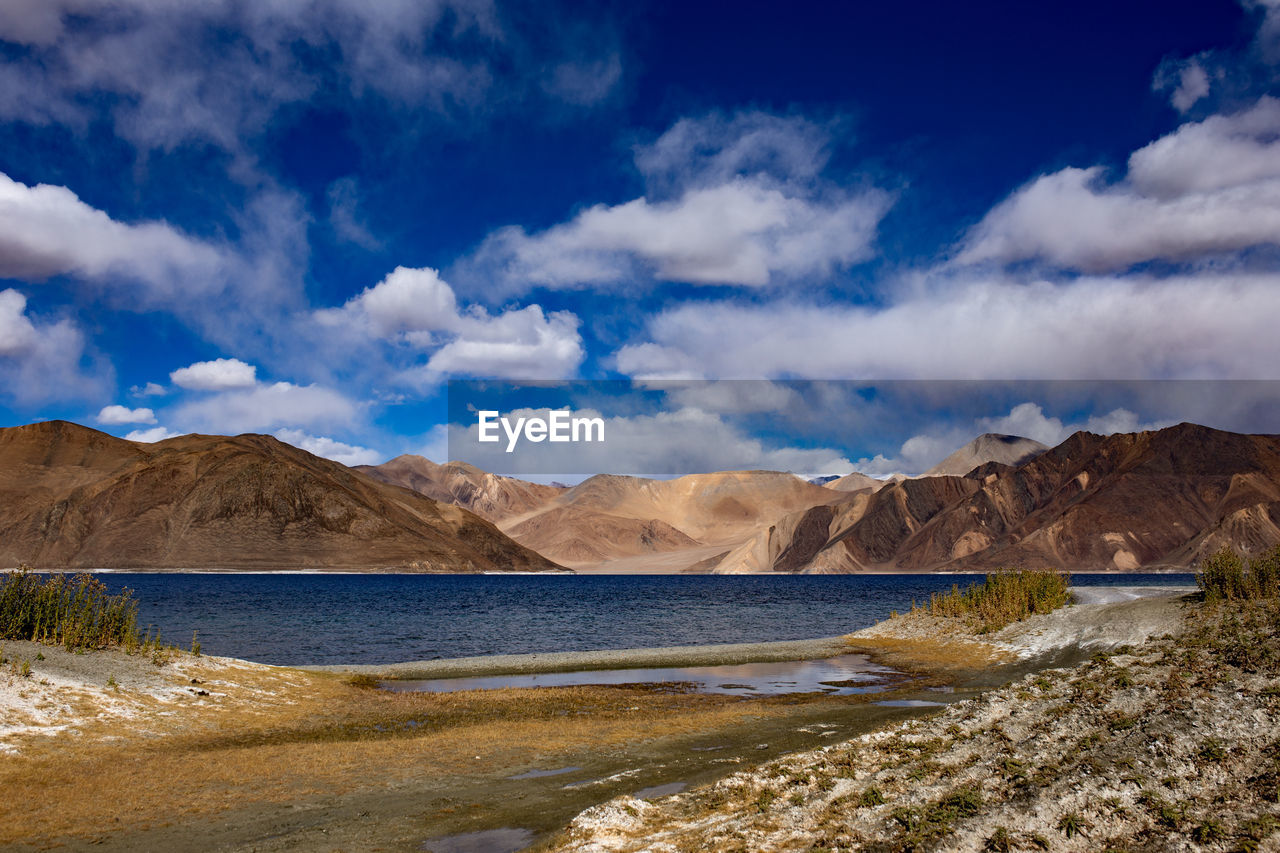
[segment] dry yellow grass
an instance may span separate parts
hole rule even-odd
[[[123,825],[138,829],[254,803],[276,803],[395,785],[414,778],[484,772],[586,747],[603,750],[631,742],[733,726],[746,715],[786,714],[786,702],[744,702],[730,697],[656,692],[643,689],[577,687],[481,691],[447,694],[388,693],[355,687],[337,678],[282,670],[254,670],[238,674],[233,684],[218,684],[227,694],[217,705],[192,705],[169,717],[162,703],[153,703],[150,713],[112,723],[88,722],[74,738],[34,736],[0,768],[0,786],[7,794],[0,806],[0,845],[68,837],[87,838]]]

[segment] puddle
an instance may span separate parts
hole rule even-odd
[[[535,835],[533,831],[521,828],[502,828],[427,839],[418,849],[432,853],[514,853],[528,846],[533,842]]]
[[[772,662],[696,667],[644,668],[478,677],[385,682],[385,688],[398,692],[448,692],[484,689],[651,683],[682,683],[699,692],[749,696],[820,692],[835,695],[846,695],[876,692],[884,689],[883,677],[895,671],[871,663],[866,655],[851,654],[820,660]]]
[[[531,770],[520,774],[506,777],[511,780],[520,780],[538,778],[553,776],[569,773],[581,770],[583,768],[576,766],[546,770],[538,769]]]
[[[669,783],[645,788],[635,792],[632,796],[638,799],[651,799],[680,793],[687,787],[687,783],[682,781]]]
[[[876,705],[888,707],[901,707],[905,708],[922,707],[944,707],[946,703],[924,700],[887,700],[875,702]]]

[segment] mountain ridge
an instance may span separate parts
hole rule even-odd
[[[217,436],[185,435],[150,444],[135,443],[63,420],[0,429],[0,564],[26,563],[38,568],[336,568],[421,571],[548,571],[562,568],[504,536],[492,524],[459,507],[434,501],[414,491],[378,482],[361,473],[264,435]]]

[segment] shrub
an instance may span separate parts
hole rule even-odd
[[[59,574],[43,578],[24,567],[0,576],[0,638],[26,640],[64,646],[69,650],[100,648],[115,644],[128,645],[137,641],[136,617],[137,603],[128,589],[117,595],[107,595],[106,584],[85,572],[71,577]]]
[[[1280,544],[1269,550],[1247,559],[1227,546],[1202,561],[1196,576],[1197,582],[1204,594],[1205,600],[1211,602],[1273,598],[1280,594]]]
[[[928,610],[932,615],[968,619],[977,623],[979,630],[984,633],[994,631],[1034,614],[1048,613],[1068,603],[1069,574],[1046,570],[1004,570],[988,574],[983,584],[972,584],[962,592],[956,584],[949,593],[932,595]]]

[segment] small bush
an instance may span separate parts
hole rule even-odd
[[[137,604],[128,589],[117,595],[108,595],[105,583],[85,572],[71,577],[59,574],[43,578],[24,567],[0,576],[0,638],[24,640],[64,646],[70,651],[136,643],[137,631],[136,618]]]
[[[860,796],[858,802],[859,806],[864,807],[872,807],[884,804],[886,801],[881,791],[876,786],[871,786],[864,790]]]
[[[1031,615],[1048,613],[1066,604],[1069,600],[1068,591],[1070,576],[1066,573],[1044,570],[1006,570],[988,574],[982,584],[972,584],[962,592],[956,584],[947,594],[933,594],[927,611],[936,616],[961,618],[976,622],[981,633],[992,632]]]
[[[1196,576],[1197,582],[1203,592],[1206,601],[1211,602],[1273,598],[1280,594],[1280,544],[1271,549],[1247,559],[1229,547],[1225,547],[1202,561]]]

